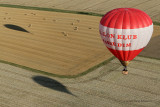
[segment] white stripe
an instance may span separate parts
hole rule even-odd
[[[135,29],[118,29],[106,27],[100,24],[99,27],[99,29],[102,40],[106,41],[104,42],[107,47],[113,49],[118,50],[122,50],[126,51],[131,50],[137,50],[142,48],[146,46],[148,43],[152,35],[153,31],[153,24],[147,27]],[[123,39],[117,39],[121,36],[120,35],[126,35],[124,36],[125,38]],[[137,39],[135,39],[135,38],[137,34]],[[114,38],[112,37],[114,34]],[[131,37],[131,39],[129,38],[127,37]],[[124,38],[123,37],[123,36],[120,37]],[[115,47],[114,45],[115,43]],[[131,36],[128,36],[129,35]]]

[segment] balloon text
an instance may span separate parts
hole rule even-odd
[[[122,39],[124,40],[131,39],[137,39],[137,35],[121,35],[109,34],[110,33],[105,34],[105,32],[101,32],[99,33],[105,37],[112,38]]]
[[[121,47],[131,47],[131,43],[118,43],[107,41],[106,42],[103,38],[104,43],[112,46]]]

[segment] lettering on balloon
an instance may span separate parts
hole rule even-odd
[[[125,40],[130,39],[128,40],[133,39],[137,39],[137,35],[121,35],[109,34],[110,33],[105,34],[105,32],[101,32],[100,30],[100,34],[104,36],[104,37],[113,38],[121,39]]]
[[[110,33],[105,34],[105,32],[101,32],[100,30],[100,34],[104,36],[105,37],[111,38],[115,38],[115,34],[108,34]]]
[[[117,39],[121,39],[125,40],[130,39],[137,39],[137,35],[119,35],[118,34]]]
[[[114,42],[106,41],[107,39],[106,39],[104,40],[104,38],[111,38],[111,39],[124,40],[132,40],[130,39],[134,40],[137,39],[138,36],[136,35],[124,35],[116,34],[108,33],[101,31],[100,30],[100,34],[104,37],[103,40],[105,44],[112,45],[110,46],[123,47],[131,47],[131,43],[118,43]],[[108,39],[109,41],[110,39]]]
[[[131,43],[118,43],[107,41],[103,40],[105,44],[108,44],[112,46],[121,47],[131,47]]]

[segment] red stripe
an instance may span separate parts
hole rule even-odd
[[[117,8],[119,9],[115,9],[110,11],[103,16],[100,22],[102,25],[107,27],[119,29],[131,29],[142,28],[147,27],[151,25],[152,25],[152,21],[150,17],[144,12],[140,10],[132,8]]]
[[[116,50],[115,50],[107,47],[113,55],[119,59],[119,60],[124,61],[130,61],[134,59],[144,48],[138,50],[134,50],[130,51],[132,50],[128,51]]]

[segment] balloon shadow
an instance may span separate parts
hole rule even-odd
[[[149,43],[139,55],[146,56],[147,57],[151,57],[160,59],[160,35],[152,38],[151,39]]]
[[[30,33],[30,32],[23,28],[19,26],[11,24],[4,24],[5,27],[10,29],[20,31],[28,33]]]
[[[31,78],[37,83],[40,84],[40,85],[45,87],[48,88],[58,91],[62,92],[75,96],[75,95],[70,92],[67,88],[66,86],[65,86],[61,83],[53,79],[47,77],[41,76],[35,76]]]

